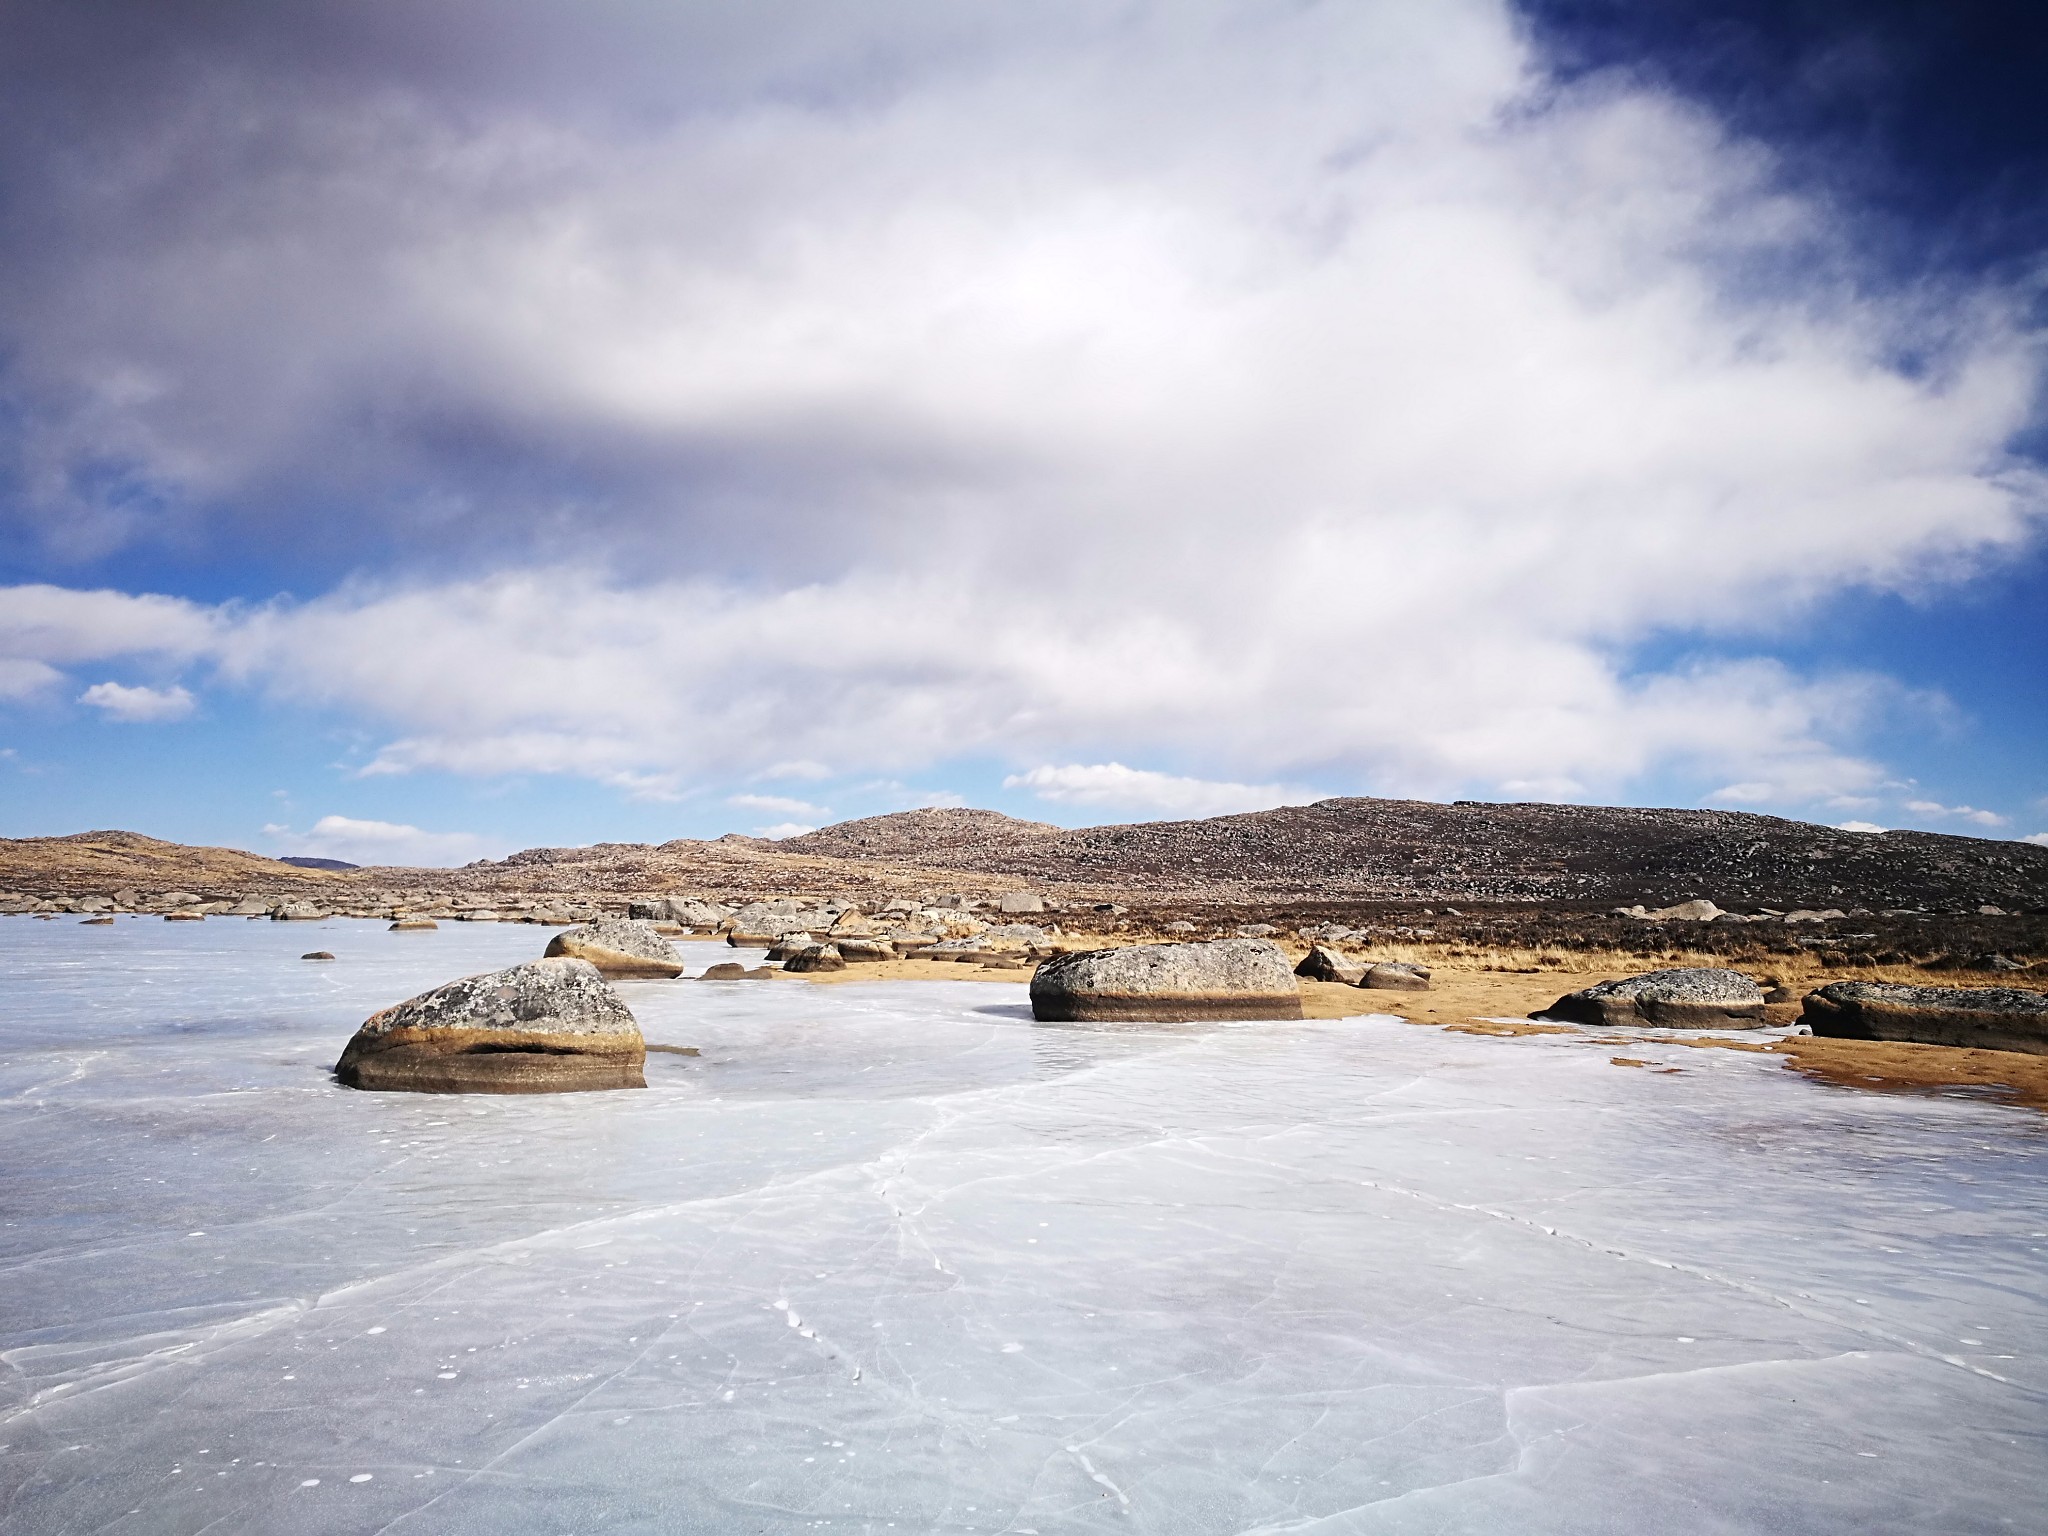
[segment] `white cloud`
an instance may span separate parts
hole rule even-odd
[[[1869,834],[1879,834],[1885,832],[1886,828],[1866,821],[1852,820],[1838,824],[1838,830]]]
[[[1090,765],[1042,766],[1004,780],[1004,788],[1028,788],[1040,798],[1056,803],[1146,811],[1183,819],[1266,809],[1285,804],[1304,804],[1318,797],[1309,792],[1289,790],[1279,785],[1252,785],[1210,781],[1129,768],[1119,762]]]
[[[815,805],[796,798],[750,794],[729,795],[726,803],[740,808],[796,816],[807,816],[821,820],[833,814],[829,807]]]
[[[182,686],[155,688],[147,686],[126,686],[109,680],[90,686],[79,696],[78,702],[101,710],[109,719],[129,723],[158,723],[182,719],[191,714],[195,706],[194,696]]]
[[[447,867],[498,855],[507,850],[478,835],[467,833],[434,833],[414,826],[331,814],[320,818],[308,832],[299,833],[284,825],[268,824],[263,829],[275,853],[336,859],[355,864],[418,867]]]
[[[62,680],[63,673],[41,661],[32,659],[0,657],[0,700],[16,700],[27,699],[47,691]]]
[[[452,476],[435,511],[485,549],[511,518],[441,439],[531,444],[606,477],[575,526],[585,564],[501,553],[486,575],[364,580],[308,602],[219,607],[53,588],[12,588],[0,617],[0,659],[59,668],[115,654],[200,660],[272,698],[339,709],[382,732],[371,772],[571,773],[653,798],[690,784],[891,773],[907,779],[956,758],[1123,780],[1045,782],[1066,795],[1184,814],[1271,799],[1285,784],[1612,797],[1656,775],[1724,787],[1708,800],[1786,805],[1871,789],[1886,776],[1855,748],[1871,720],[1924,706],[1877,677],[1808,676],[1763,658],[1637,671],[1631,649],[1653,636],[1764,644],[1810,606],[1856,586],[1907,591],[1965,573],[2019,545],[2042,490],[2006,455],[2033,394],[2032,343],[1995,292],[1887,297],[1841,276],[1857,234],[1772,183],[1769,159],[1646,88],[1543,94],[1509,7],[1487,1],[1111,11],[1029,6],[969,37],[920,10],[820,28],[734,25],[739,40],[662,50],[718,77],[688,114],[603,114],[524,104],[442,113],[404,91],[304,105],[286,93],[235,99],[279,179],[214,173],[213,118],[172,123],[125,164],[136,187],[182,171],[183,219],[169,237],[124,218],[119,177],[66,211],[96,229],[89,256],[1,299],[39,454],[130,463],[194,501],[318,479],[335,463],[401,484]],[[793,90],[826,58],[892,59],[885,91],[849,71],[839,90]],[[432,405],[415,433],[381,408],[416,391]],[[1103,760],[1169,761],[1214,777],[1176,780]],[[366,492],[349,503],[412,520],[415,502]],[[705,43],[696,6],[662,24]]]
[[[2017,840],[2031,844],[2048,847],[2048,830],[2044,832],[2028,835]]]
[[[2005,826],[2010,822],[2008,817],[1991,811],[1977,809],[1966,805],[1950,806],[1926,799],[1916,799],[1904,802],[1904,808],[1927,817],[1960,819],[1987,827]]]
[[[793,822],[784,822],[769,826],[756,828],[753,835],[773,840],[777,840],[801,835],[818,829],[816,825]]]

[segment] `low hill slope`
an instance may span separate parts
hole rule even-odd
[[[1241,815],[1058,831],[981,812],[971,834],[924,811],[827,828],[781,845],[860,860],[869,846],[905,862],[1071,885],[1214,897],[1532,901],[1597,904],[1666,903],[1703,896],[1727,905],[2048,908],[2048,850],[2028,844],[1915,832],[1864,834],[1742,812],[1344,798]]]
[[[333,871],[303,868],[241,850],[183,845],[124,831],[106,830],[51,837],[0,839],[0,889],[48,891],[70,895],[109,894],[127,888],[155,892],[184,887],[202,895],[218,892],[315,890],[329,887],[340,877]]]

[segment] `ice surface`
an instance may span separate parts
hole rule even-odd
[[[1767,1056],[1632,1043],[1626,1053],[1681,1072],[1614,1068],[1612,1038],[1471,1038],[1379,1019],[1155,1031],[1033,1026],[1020,988],[978,983],[625,982],[649,1040],[703,1049],[648,1057],[649,1091],[532,1098],[392,1096],[339,1089],[325,1071],[363,1016],[439,981],[539,954],[545,930],[480,923],[400,935],[369,923],[34,923],[0,926],[0,1532],[635,1532],[1694,1532],[2042,1531],[2048,1456],[2048,1137],[2034,1114],[1954,1100],[1864,1095],[1812,1085]],[[730,951],[688,946],[692,973]]]

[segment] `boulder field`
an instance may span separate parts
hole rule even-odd
[[[1806,997],[1801,1017],[1816,1036],[1874,1041],[1906,1042],[2048,1055],[2048,993],[2010,988],[1955,988],[1852,981],[1825,985]]]
[[[605,918],[566,929],[552,938],[545,951],[546,958],[566,957],[586,961],[608,976],[674,978],[680,976],[685,968],[678,952],[646,922],[632,919]]]
[[[1533,1018],[1587,1025],[1648,1026],[1666,1028],[1755,1028],[1764,1024],[1764,991],[1747,975],[1720,967],[1658,970],[1602,983],[1564,996]]]
[[[1211,1020],[1301,1019],[1301,992],[1285,952],[1268,940],[1252,938],[1189,943],[1141,945],[1058,956],[1039,965],[1029,986],[1033,1017],[1042,1022],[1190,1022]]]
[[[593,965],[577,959],[555,957],[456,980],[377,1013],[359,1028],[333,1069],[346,1087],[382,1091],[524,1094],[644,1087],[645,1044],[635,1018]]]

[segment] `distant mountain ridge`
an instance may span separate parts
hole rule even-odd
[[[457,869],[308,870],[232,850],[188,849],[123,832],[0,842],[0,888],[113,889],[115,883],[259,890],[319,879],[343,887],[491,894],[682,892],[710,895],[848,893],[863,899],[928,889],[984,894],[1027,887],[1072,900],[1126,899],[1231,906],[1319,903],[1503,903],[1593,907],[1669,904],[1701,896],[1730,907],[1911,909],[1971,914],[1984,904],[2015,911],[2048,911],[2048,847],[1923,832],[1858,833],[1745,812],[1482,802],[1437,803],[1352,797],[1216,818],[1067,829],[971,808],[927,808],[840,823],[778,842],[740,837],[531,850]]]

